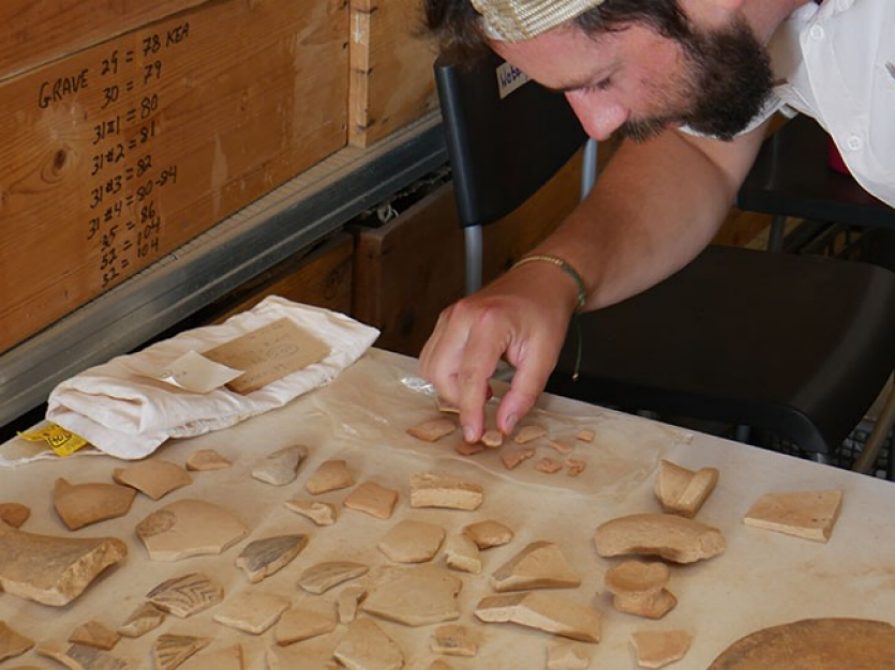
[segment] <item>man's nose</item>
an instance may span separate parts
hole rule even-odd
[[[608,99],[602,94],[590,91],[582,91],[577,90],[565,92],[565,96],[588,136],[601,141],[607,139],[628,119],[629,111],[621,105]]]

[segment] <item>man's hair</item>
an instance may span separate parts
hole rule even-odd
[[[677,0],[606,0],[604,3],[583,13],[572,21],[588,34],[620,30],[634,23],[646,23],[663,36],[679,39],[691,33],[690,25]],[[426,27],[438,41],[441,52],[449,59],[458,64],[473,62],[489,52],[488,39],[482,27],[479,15],[468,0],[423,0]]]

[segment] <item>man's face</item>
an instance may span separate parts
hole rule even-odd
[[[743,129],[760,108],[771,89],[772,75],[767,54],[744,21],[738,19],[723,27],[696,31],[680,40],[663,37],[646,25],[635,24],[620,31],[588,36],[574,26],[564,26],[525,42],[492,44],[496,52],[545,86],[563,91],[589,135],[603,140],[616,130],[635,139],[647,139],[669,126],[688,125],[699,132],[728,139]]]

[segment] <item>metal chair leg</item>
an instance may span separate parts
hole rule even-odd
[[[854,471],[865,474],[870,473],[877,459],[880,450],[895,421],[895,388],[889,392],[885,403],[865,444],[859,457],[853,467]]]
[[[785,215],[774,215],[770,228],[767,250],[771,252],[782,252],[783,248],[785,233],[785,226],[787,218]]]

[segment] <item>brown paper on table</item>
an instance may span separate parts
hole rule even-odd
[[[212,349],[201,353],[208,359],[235,369],[244,370],[243,374],[225,385],[232,391],[242,394],[248,394],[282,378],[323,360],[331,351],[329,346],[285,317]]]

